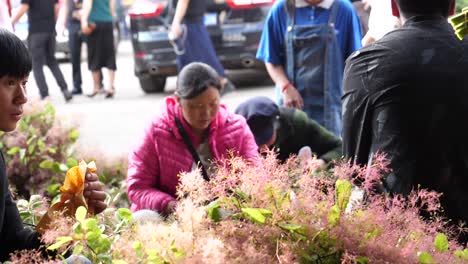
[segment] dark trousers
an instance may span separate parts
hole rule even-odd
[[[56,47],[55,33],[32,33],[29,37],[29,41],[32,58],[33,74],[40,93],[41,99],[49,95],[48,88],[44,74],[43,67],[45,65],[47,65],[51,71],[56,81],[62,92],[67,91],[67,85],[62,73],[60,69],[57,61],[55,57],[55,45]]]
[[[72,69],[73,87],[74,91],[82,91],[82,84],[81,63],[81,56],[82,44],[84,40],[82,34],[80,33],[80,29],[81,25],[78,23],[70,23],[68,31],[69,33],[69,39],[68,43],[70,50]]]

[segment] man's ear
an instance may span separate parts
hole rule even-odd
[[[391,0],[392,14],[394,16],[400,18],[400,15],[398,7],[395,1],[396,0]]]

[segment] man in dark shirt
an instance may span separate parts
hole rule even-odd
[[[468,130],[466,119],[468,115],[468,43],[460,41],[446,20],[455,0],[395,0],[394,5],[394,13],[399,12],[404,23],[403,27],[388,34],[375,43],[360,50],[351,55],[346,64],[344,79],[343,112],[343,142],[344,156],[357,163],[364,165],[372,162],[377,151],[385,153],[390,162],[391,172],[383,179],[382,191],[394,193],[408,194],[411,190],[420,187],[442,192],[441,202],[447,217],[455,223],[460,220],[468,222],[468,138],[466,134]]]
[[[23,114],[23,105],[27,102],[26,91],[26,84],[32,67],[29,52],[20,39],[13,34],[0,27],[0,131],[9,132],[13,131]],[[18,209],[11,196],[8,185],[5,161],[3,155],[0,150],[0,263],[7,260],[10,254],[17,250],[28,249],[38,249],[41,245],[39,238],[39,234],[23,226]],[[102,191],[102,187],[95,172],[86,174],[86,182],[84,195],[88,202],[88,207],[93,209],[96,214],[102,211],[107,207],[104,201],[106,194]]]
[[[342,152],[341,140],[325,128],[313,120],[309,118],[305,112],[294,108],[278,107],[274,101],[266,97],[254,97],[244,102],[238,106],[235,112],[245,117],[248,125],[255,137],[256,142],[259,147],[265,146],[274,149],[277,153],[277,158],[284,163],[291,155],[298,155],[303,147],[309,147],[323,165],[333,160],[341,158]]]
[[[58,0],[21,0],[21,5],[18,11],[13,17],[12,22],[14,24],[28,11],[28,18],[29,30],[28,43],[32,56],[34,77],[40,93],[41,99],[49,98],[49,92],[43,70],[44,64],[49,67],[61,90],[67,102],[71,100],[72,96],[67,87],[67,84],[60,69],[57,61],[55,57],[56,36],[55,29],[55,21],[58,11]]]

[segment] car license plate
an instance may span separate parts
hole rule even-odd
[[[217,13],[206,13],[204,16],[204,24],[207,26],[212,25],[216,25],[217,23]]]

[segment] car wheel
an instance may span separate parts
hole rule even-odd
[[[147,75],[145,76],[140,76],[139,79],[140,85],[142,89],[145,93],[159,93],[164,91],[164,89],[166,82],[166,77],[164,76],[159,76]]]

